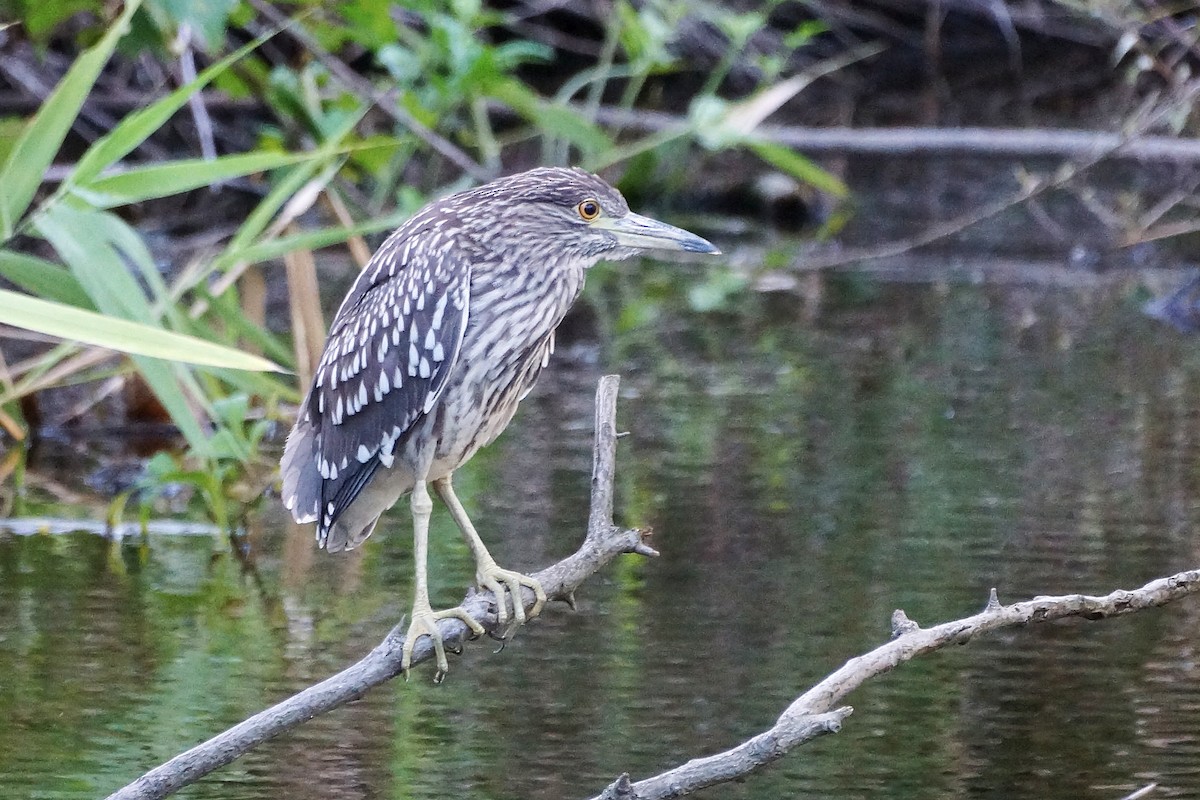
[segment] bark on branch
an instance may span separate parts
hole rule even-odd
[[[108,800],[150,800],[165,797],[228,764],[262,742],[355,699],[400,674],[401,652],[406,629],[398,625],[363,659],[339,673],[255,715],[220,734],[176,756],[110,795]],[[586,538],[577,553],[535,574],[550,598],[573,604],[575,589],[623,552],[655,557],[658,553],[645,543],[643,531],[618,528],[612,520],[616,441],[615,413],[619,376],[604,376],[597,387],[591,506]],[[471,591],[462,604],[494,637],[501,633],[492,593]],[[470,638],[470,630],[460,620],[448,619],[438,623],[448,652],[458,648]],[[430,658],[434,652],[427,636],[417,643],[412,659],[414,666]],[[534,594],[526,588],[521,599],[527,611],[533,607]]]
[[[1075,617],[1093,621],[1164,605],[1200,591],[1200,568],[1161,578],[1133,590],[1118,590],[1103,596],[1074,595],[1044,596],[1006,606],[1000,605],[994,588],[983,612],[923,630],[900,610],[893,612],[891,641],[863,655],[855,657],[796,699],[781,715],[771,728],[724,752],[691,761],[653,777],[633,783],[625,773],[592,800],[661,800],[680,797],[719,783],[739,779],[786,755],[791,749],[818,736],[839,731],[842,721],[854,711],[851,706],[837,706],[846,696],[868,680],[890,671],[912,658],[956,644],[964,644],[979,635],[1003,628]]]

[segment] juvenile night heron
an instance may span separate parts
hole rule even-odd
[[[440,675],[448,669],[437,620],[456,616],[479,635],[483,627],[461,607],[433,612],[428,597],[426,564],[431,485],[445,503],[475,557],[477,585],[495,593],[500,624],[508,623],[506,590],[512,595],[515,624],[526,621],[520,590],[528,586],[537,598],[530,615],[538,614],[547,597],[536,579],[497,566],[452,489],[452,472],[503,431],[553,353],[555,330],[583,288],[585,270],[601,259],[623,259],[647,250],[719,253],[709,242],[681,229],[632,213],[619,192],[596,176],[577,169],[541,168],[498,180],[429,204],[394,231],[365,267],[339,308],[311,387],[287,442],[282,461],[283,502],[298,522],[317,522],[316,542],[332,553],[356,547],[372,533],[382,513],[410,492],[414,534],[415,588],[411,621],[401,660],[406,672],[419,635],[432,637]]]

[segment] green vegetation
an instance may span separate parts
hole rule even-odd
[[[594,169],[631,162],[631,188],[686,161],[686,150],[743,149],[835,195],[844,191],[839,181],[794,152],[754,140],[754,127],[812,78],[780,79],[783,60],[758,58],[760,85],[733,103],[717,92],[772,7],[744,13],[711,6],[701,12],[728,49],[701,81],[670,46],[689,3],[619,4],[602,35],[599,55],[562,70],[549,44],[512,35],[511,19],[477,2],[416,2],[400,10],[366,0],[341,4],[303,3],[282,10],[257,2],[128,1],[115,19],[102,19],[106,7],[69,1],[0,4],[0,14],[21,23],[8,33],[62,53],[64,35],[86,45],[30,119],[0,119],[0,277],[21,291],[0,291],[0,313],[6,323],[64,340],[10,366],[0,359],[0,424],[18,439],[27,432],[19,401],[54,387],[120,377],[144,382],[187,443],[187,454],[157,459],[149,479],[192,482],[215,519],[228,521],[219,488],[258,458],[263,419],[288,417],[275,409],[299,400],[295,381],[271,372],[309,373],[323,331],[310,252],[391,228],[430,196],[534,162],[579,164]],[[236,181],[261,197],[230,233],[199,254],[156,256],[146,232],[130,219],[155,214],[160,205]],[[149,56],[169,75],[176,67],[186,80],[171,91],[166,85],[91,141],[77,135],[91,101],[104,97],[106,70]],[[690,111],[669,131],[638,135],[597,121],[602,102],[628,111],[644,104],[672,76],[688,77]],[[266,325],[262,265],[298,257],[303,280],[289,266],[288,291],[293,326],[302,319],[308,330],[289,337],[286,325]],[[254,144],[220,156],[206,134],[207,105],[220,97],[255,110],[238,132],[252,136]],[[722,274],[694,291],[696,307],[715,308],[743,284]],[[172,124],[190,115],[205,158],[171,140]],[[811,23],[793,32],[794,47],[818,30]]]

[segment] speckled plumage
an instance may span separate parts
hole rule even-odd
[[[478,636],[485,629],[461,607],[434,612],[429,602],[426,567],[432,489],[444,501],[476,559],[476,584],[496,596],[499,623],[505,625],[510,595],[516,625],[528,618],[520,599],[525,588],[535,595],[529,616],[536,616],[548,597],[536,579],[497,566],[453,491],[452,472],[503,431],[553,353],[555,330],[583,288],[585,270],[601,258],[620,259],[648,249],[717,253],[713,245],[681,229],[632,213],[619,193],[599,178],[579,169],[542,168],[513,176],[429,204],[396,230],[368,263],[337,312],[311,388],[287,441],[281,467],[283,500],[298,522],[317,522],[317,542],[331,552],[352,548],[370,536],[381,514],[406,493],[411,493],[415,570],[412,620],[402,648],[402,668],[407,671],[417,637],[432,638],[441,674],[448,668],[437,620],[458,617]]]
[[[357,279],[337,313],[310,392],[288,440],[282,465],[284,502],[299,522],[318,521],[317,541],[332,551],[353,547],[369,535],[379,514],[406,492],[417,477],[433,480],[454,470],[502,431],[553,352],[553,332],[582,289],[585,270],[601,257],[624,257],[635,251],[613,247],[601,238],[571,237],[579,223],[563,214],[557,223],[547,221],[547,208],[571,208],[590,196],[615,214],[629,211],[624,199],[605,182],[583,171],[549,168],[524,173],[430,203],[389,236]],[[370,501],[359,514],[346,514],[359,497]]]

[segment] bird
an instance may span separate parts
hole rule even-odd
[[[452,488],[453,473],[504,430],[554,352],[555,331],[583,289],[586,271],[600,260],[621,260],[649,251],[720,254],[710,242],[687,231],[633,212],[620,192],[599,177],[579,168],[543,167],[512,175],[433,201],[411,216],[385,240],[357,277],[335,315],[311,385],[288,436],[281,461],[281,498],[297,523],[316,523],[316,544],[332,554],[357,547],[373,533],[382,514],[408,493],[414,538],[414,590],[409,626],[402,649],[401,669],[407,677],[415,643],[423,635],[433,640],[439,681],[449,670],[437,620],[457,617],[477,636],[485,629],[461,606],[434,612],[428,596],[427,555],[432,490],[443,500],[474,557],[476,585],[495,594],[499,625],[508,632],[507,592],[512,598],[514,629],[539,613],[548,597],[536,578],[497,566]],[[522,587],[531,589],[536,600],[527,616],[522,601]]]

